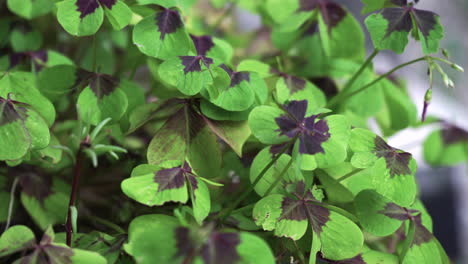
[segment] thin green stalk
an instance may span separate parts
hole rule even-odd
[[[219,218],[221,223],[222,222],[223,222],[241,202],[253,191],[255,187],[258,183],[263,178],[266,173],[276,162],[288,149],[290,146],[294,144],[297,138],[297,136],[290,141],[287,145],[283,147],[279,153],[267,164],[257,177],[254,182],[250,185],[248,189],[239,196],[237,200],[230,205],[225,211],[220,213],[217,218]]]
[[[284,175],[291,166],[293,161],[293,159],[291,158],[287,165],[284,168],[280,173],[278,176],[268,189],[264,195],[264,197],[268,196],[282,179]]]
[[[356,169],[358,170],[353,170],[353,171],[337,179],[337,182],[340,182],[360,172],[364,170],[362,169]]]
[[[371,54],[361,66],[357,72],[352,76],[344,86],[343,90],[336,97],[332,99],[327,107],[331,108],[337,105],[349,91],[358,78],[359,78],[364,71],[372,62],[375,57],[379,54],[380,50],[376,49],[374,49],[374,50]]]
[[[7,221],[5,227],[5,231],[8,229],[11,223],[12,214],[13,210],[15,194],[16,188],[20,178],[16,177],[13,182],[10,192],[10,198],[9,202],[8,211]]]
[[[401,263],[403,263],[403,261],[408,251],[412,244],[414,239],[415,229],[416,228],[415,225],[414,221],[410,221],[407,237],[403,245],[403,248],[400,255],[399,254],[400,262]]]
[[[394,68],[388,72],[382,75],[373,81],[366,85],[355,91],[354,91],[345,97],[347,99],[360,93],[384,79],[400,69],[415,63],[422,61],[427,60],[428,57],[424,56],[424,57],[419,58],[400,65]]]

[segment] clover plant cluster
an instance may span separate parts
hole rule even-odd
[[[452,166],[468,158],[468,131],[430,116],[433,83],[440,79],[448,88],[455,85],[445,71],[450,67],[460,72],[464,69],[450,61],[447,51],[439,47],[445,32],[436,13],[418,8],[418,1],[396,0],[363,0],[363,14],[354,14],[332,0],[7,0],[0,2],[0,224],[0,259],[1,263],[124,264],[137,263],[272,264],[276,263],[429,264],[450,263],[445,251],[432,232],[432,220],[420,200],[416,178],[417,164],[411,154],[388,144],[385,138],[409,127],[436,123],[439,127],[424,142],[425,160],[433,166]],[[427,63],[429,85],[425,98],[417,98],[417,103],[425,107],[420,117],[403,81],[393,73],[416,62]],[[411,37],[419,43],[424,55],[397,66],[387,73],[377,73],[373,67],[373,59],[382,50],[403,53]],[[235,10],[246,10],[261,18],[262,27],[254,32],[245,32],[236,27]],[[370,32],[374,50],[366,57],[364,31]],[[354,17],[367,15],[364,28]],[[368,129],[371,118],[376,124],[373,130]]]

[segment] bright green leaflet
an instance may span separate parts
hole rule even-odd
[[[6,256],[33,246],[36,242],[34,234],[28,227],[21,225],[17,225],[11,227],[0,235],[0,257]]]
[[[7,3],[8,8],[14,13],[26,19],[32,19],[44,15],[48,13],[53,9],[54,5],[54,0],[20,0],[22,1],[14,0],[8,0]]]

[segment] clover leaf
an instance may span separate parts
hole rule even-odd
[[[131,19],[132,12],[128,6],[121,0],[64,0],[64,1],[57,3],[57,18],[62,27],[69,33],[76,36],[86,36],[95,34],[101,26],[105,15],[114,29],[119,30],[128,25]]]
[[[8,8],[14,13],[22,17],[28,19],[32,19],[44,15],[48,13],[53,9],[54,5],[54,0],[26,0],[22,1],[8,0],[7,3]]]
[[[162,205],[168,201],[186,203],[190,195],[196,220],[201,224],[210,211],[210,195],[206,184],[197,177],[192,171],[191,167],[186,163],[183,164],[172,168],[173,164],[167,164],[168,169],[163,165],[159,166],[151,165],[141,165],[132,171],[132,177],[122,182],[122,189],[127,196],[147,206]]]
[[[439,48],[439,43],[444,35],[444,30],[440,22],[439,16],[433,12],[414,8],[413,4],[408,4],[407,1],[391,1],[400,7],[393,7],[385,8],[379,13],[370,15],[366,20],[366,25],[371,35],[375,48],[380,49],[390,49],[397,53],[402,53],[405,49],[408,42],[408,36],[410,32],[413,37],[421,42],[422,49],[425,54],[436,53]]]
[[[455,165],[468,159],[468,131],[460,127],[449,124],[443,124],[442,128],[431,133],[424,142],[424,159],[430,164],[434,166],[444,166]]]
[[[143,264],[157,262],[186,263],[189,261],[208,264],[216,263],[237,264],[257,263],[264,264],[272,264],[276,262],[270,249],[264,240],[252,234],[245,232],[237,232],[229,230],[216,230],[209,226],[199,227],[194,226],[186,227],[179,224],[176,218],[164,215],[156,215],[154,214],[137,217],[131,223],[129,229],[129,238],[128,242],[124,247],[127,252],[138,260]]]
[[[325,168],[343,162],[347,155],[346,150],[346,145],[349,137],[350,127],[348,122],[344,116],[338,115],[332,115],[320,120],[318,115],[305,116],[308,111],[308,101],[303,100],[301,101],[292,101],[280,108],[265,106],[256,107],[251,113],[249,117],[249,123],[253,133],[262,143],[269,144],[278,144],[283,143],[297,136],[298,138],[296,153],[301,156],[301,168],[307,170],[312,170],[318,167]]]
[[[253,211],[253,216],[257,224],[262,226],[264,230],[274,230],[276,236],[285,236],[295,240],[302,238],[306,232],[307,226],[310,225],[314,234],[317,234],[320,240],[322,253],[326,258],[334,260],[340,260],[353,257],[359,253],[363,244],[363,236],[357,225],[343,215],[328,209],[312,195],[310,191],[303,192],[303,187],[301,191],[296,191],[293,198],[280,194],[275,194],[265,197],[256,204]]]
[[[159,6],[155,14],[144,18],[134,27],[133,34],[133,41],[141,52],[149,56],[162,59],[168,59],[174,56],[180,56],[188,54],[189,51],[193,50],[193,45],[191,39],[186,31],[179,11],[173,8],[166,8]]]

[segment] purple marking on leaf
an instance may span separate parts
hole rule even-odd
[[[377,136],[374,141],[375,147],[373,152],[379,158],[383,157],[385,159],[387,168],[390,172],[390,176],[393,177],[397,175],[408,175],[412,173],[409,167],[409,163],[412,157],[411,154],[392,147],[387,144],[381,137]]]
[[[207,35],[203,36],[198,36],[190,35],[194,44],[198,55],[206,56],[206,54],[214,45],[214,43],[212,37]]]
[[[196,199],[196,195],[195,192],[198,188],[198,183],[195,177],[196,176],[191,175],[187,175],[187,178],[191,186],[192,193],[193,197],[193,199]]]
[[[378,211],[378,213],[382,214],[390,218],[391,218],[403,221],[407,220],[412,218],[414,213],[418,213],[419,211],[417,210],[404,208],[394,203],[387,203],[384,208],[383,210]]]
[[[27,109],[23,107],[19,106],[15,106],[15,104],[20,104],[22,103],[7,98],[7,99],[0,97],[0,108],[2,111],[0,114],[0,126],[1,126],[14,122],[18,120],[25,120],[27,117]]]
[[[176,189],[182,188],[185,184],[185,173],[186,173],[184,169],[179,167],[175,167],[175,168],[164,169],[155,173],[154,180],[158,184],[158,188],[157,192],[160,192],[165,190]]]
[[[337,93],[338,95],[338,89],[336,84],[334,80],[328,77],[318,77],[320,78],[315,78],[311,80],[320,90],[322,90],[328,99],[329,98],[335,96]]]
[[[237,251],[237,247],[240,243],[240,239],[239,234],[235,233],[229,233],[213,232],[204,246],[201,251],[203,259],[206,264],[216,264],[220,263],[227,264],[232,264],[237,263],[241,259]]]
[[[320,234],[321,233],[323,228],[330,219],[330,211],[324,207],[315,204],[309,203],[307,203],[305,207],[306,213],[313,230],[318,234]]]
[[[384,19],[388,21],[387,31],[384,37],[386,38],[394,32],[410,32],[413,26],[413,25],[410,13],[410,9],[406,8],[385,8],[381,13]]]
[[[341,7],[340,5],[328,0],[300,0],[299,9],[298,11],[306,11],[304,12],[315,10],[313,9],[319,8],[323,19],[327,26],[329,31],[334,27],[340,23],[342,19],[346,16],[346,10]]]
[[[412,243],[412,245],[414,245],[418,246],[424,243],[426,243],[433,239],[433,235],[422,223],[421,214],[418,215],[414,217],[415,229],[414,237]]]
[[[169,9],[164,8],[160,7],[162,8],[158,14],[157,12],[156,19],[156,23],[158,27],[158,31],[162,34],[160,34],[160,39],[164,41],[166,34],[170,34],[175,32],[184,25],[181,19],[180,15],[177,11]]]
[[[91,77],[90,83],[89,84],[91,89],[98,99],[102,99],[104,96],[108,96],[109,95],[116,90],[119,84],[119,79],[112,76],[110,76],[112,75],[95,73]]]
[[[468,141],[468,131],[465,130],[459,127],[451,125],[447,125],[444,129],[441,130],[441,137],[444,144],[447,145],[454,144],[465,141]]]
[[[283,77],[286,85],[290,92],[290,96],[291,95],[295,93],[304,89],[306,85],[306,81],[300,78],[294,76],[288,75],[287,75]]]
[[[25,53],[13,53],[9,55],[9,69],[10,69],[14,67],[22,61],[22,60],[26,58],[26,57]]]
[[[213,65],[213,60],[210,58],[205,57],[205,56],[198,55],[196,56],[180,56],[181,61],[184,66],[184,74],[188,74],[190,72],[201,72],[201,63],[203,63],[207,69],[208,68],[209,68],[212,63]]]
[[[429,37],[430,33],[434,28],[437,23],[437,19],[438,15],[432,12],[424,10],[414,9],[413,10],[412,12],[413,14],[420,32],[422,33],[425,38]]]
[[[40,174],[34,171],[26,171],[20,174],[19,182],[22,189],[25,194],[30,197],[37,199],[43,207],[45,199],[54,193],[52,189],[53,182],[51,176],[44,174]]]
[[[175,256],[178,257],[183,257],[187,258],[191,257],[193,258],[196,254],[196,249],[190,237],[190,231],[188,228],[182,227],[175,228],[176,244],[177,251]]]
[[[307,215],[305,209],[305,205],[304,201],[299,201],[288,197],[284,197],[281,206],[282,212],[280,218],[280,219],[284,219],[298,221],[303,221],[307,219]]]
[[[31,58],[34,63],[36,70],[36,71],[40,71],[45,64],[47,63],[48,59],[48,52],[45,50],[39,50],[41,51],[28,52],[28,54]]]
[[[240,84],[242,81],[246,81],[249,82],[250,80],[250,74],[247,72],[236,72],[229,68],[227,65],[223,64],[219,66],[219,67],[223,69],[227,72],[230,77],[231,80],[230,87],[233,87]]]
[[[77,11],[80,12],[80,19],[82,19],[88,15],[94,13],[97,8],[99,8],[99,4],[97,0],[77,0],[76,4],[77,6]]]
[[[306,99],[301,101],[292,101],[284,108],[288,114],[283,115],[275,119],[275,121],[279,127],[280,135],[285,135],[291,138],[299,135],[299,152],[303,154],[308,154],[312,155],[318,153],[324,153],[324,148],[320,145],[325,142],[330,138],[329,127],[325,120],[316,121],[317,117],[318,116],[314,115],[304,119],[307,107],[307,103]]]
[[[113,9],[111,8],[116,4],[117,0],[99,0],[99,2],[107,8],[109,9]]]

